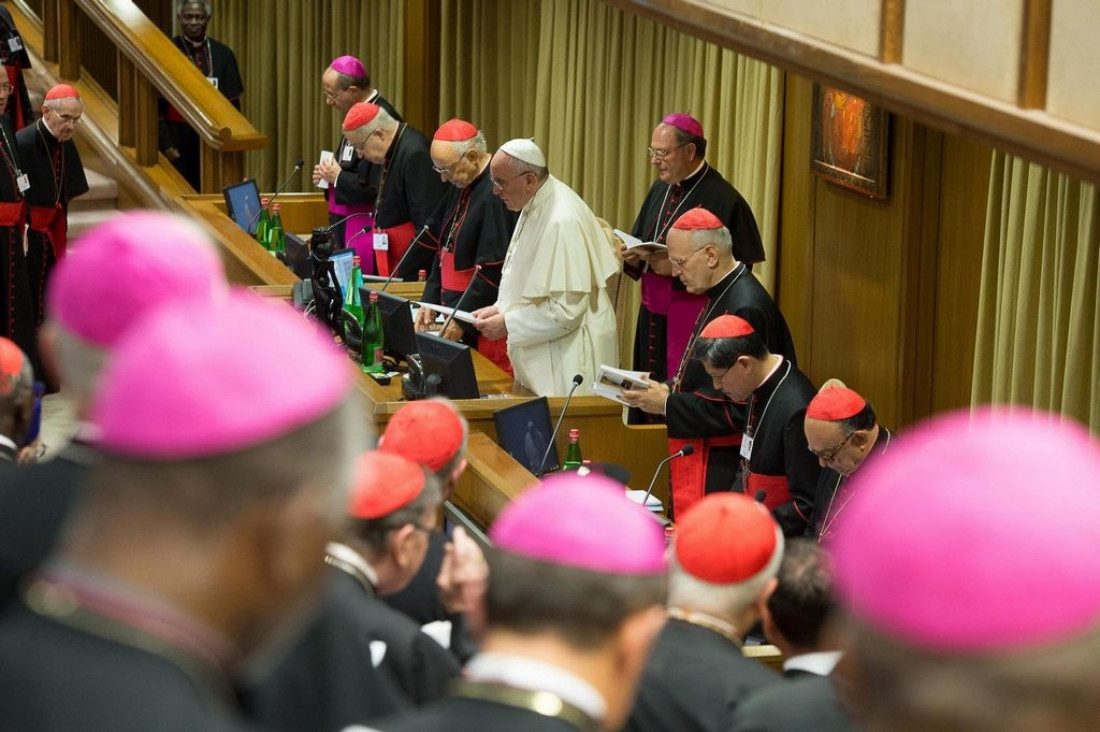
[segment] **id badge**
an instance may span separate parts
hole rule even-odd
[[[17,176],[16,180],[18,189],[20,193],[24,193],[31,188],[28,175],[24,173]]]
[[[341,153],[341,162],[352,162],[354,153],[354,148],[350,144],[346,144],[343,149]]]
[[[388,234],[383,232],[373,234],[373,247],[375,251],[388,251],[389,247]]]
[[[740,456],[746,460],[751,460],[753,443],[753,438],[747,435],[743,435],[740,447]]]
[[[8,39],[8,46],[11,52],[15,53],[23,50],[23,45],[20,38],[16,36],[13,36]]]
[[[206,77],[207,81],[213,85],[215,89],[219,88],[219,82],[218,77],[212,76],[208,76],[210,77]]]

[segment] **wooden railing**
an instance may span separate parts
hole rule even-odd
[[[81,46],[77,18],[82,11],[118,48],[118,145],[133,148],[137,165],[152,166],[158,163],[158,93],[176,108],[198,135],[202,143],[201,192],[216,192],[226,185],[244,178],[244,151],[264,148],[268,141],[201,73],[131,0],[43,0],[42,13],[45,60],[58,64],[59,76],[68,81],[78,81],[82,74]]]

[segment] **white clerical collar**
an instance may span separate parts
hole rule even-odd
[[[5,435],[0,434],[0,446],[8,448],[14,453],[18,453],[18,446],[15,442]]]
[[[695,176],[703,169],[706,164],[706,160],[702,160],[697,168],[693,172],[681,179],[680,184],[682,185],[684,181],[690,180]]]
[[[486,652],[476,654],[464,667],[464,674],[470,681],[501,684],[531,691],[545,691],[556,695],[563,701],[574,706],[595,720],[603,720],[607,713],[607,703],[596,688],[576,675],[557,666],[530,658],[510,654]]]
[[[375,103],[379,96],[379,91],[375,88],[373,92],[365,101],[371,103]]]
[[[784,362],[784,357],[780,354],[773,354],[778,356],[775,366],[770,370],[761,383],[761,385],[766,384],[777,372]]]
[[[352,548],[340,543],[334,542],[329,542],[326,546],[326,552],[333,557],[353,567],[363,573],[374,588],[378,588],[378,577],[376,572],[364,558]]]
[[[783,671],[798,670],[824,676],[831,674],[843,654],[838,651],[829,651],[827,652],[813,652],[790,657],[783,662]]]

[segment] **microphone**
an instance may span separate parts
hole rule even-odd
[[[334,228],[355,217],[359,217],[369,215],[369,212],[356,212],[343,217],[323,228],[324,233],[331,233]],[[366,226],[359,231],[357,235],[364,233],[372,227]]]
[[[759,503],[764,504],[767,496],[767,491],[764,489],[759,489],[754,495],[754,500]]]
[[[298,159],[295,164],[291,172],[276,191],[274,195],[269,200],[269,205],[273,204],[275,200],[285,189],[289,184],[293,178],[301,169],[304,165],[304,159]],[[263,209],[261,208],[252,218],[249,223],[248,229],[251,230],[252,225],[258,220],[260,213]]]
[[[478,274],[481,270],[481,264],[475,265],[475,271],[473,277],[470,282],[462,293],[452,309],[452,312],[444,323],[442,328],[439,332],[439,337],[442,338],[447,329],[454,319],[456,314],[467,295],[471,289]]]
[[[566,412],[573,396],[576,390],[583,381],[583,375],[578,373],[574,375],[572,382],[572,386],[568,394],[544,454],[538,465],[536,473],[536,477],[541,478],[544,473],[545,463],[551,450],[555,444],[556,437],[559,432]]]
[[[420,230],[411,242],[405,252],[399,260],[397,264],[380,289],[379,292],[385,292],[406,259],[414,249],[419,240],[429,229],[434,222],[430,219]]]
[[[687,444],[682,447],[679,451],[669,456],[660,462],[656,468],[653,475],[647,491],[641,504],[643,508],[647,507],[648,500],[651,495],[657,479],[664,465],[674,459],[685,456],[688,456],[694,453],[695,449],[693,445]]]

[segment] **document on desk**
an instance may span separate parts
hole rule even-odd
[[[454,313],[454,319],[463,322],[470,324],[474,324],[476,320],[472,313],[462,310],[457,310],[441,305],[431,303],[419,302],[414,303],[419,307],[424,307],[439,313],[447,317]]]
[[[318,165],[326,162],[335,160],[335,156],[332,151],[322,150],[320,154]],[[323,189],[329,189],[329,182],[321,177],[316,184],[316,187]]]
[[[623,398],[622,393],[624,389],[648,389],[647,373],[619,369],[606,365],[601,365],[598,369],[596,376],[596,382],[592,389],[594,393],[624,405],[630,406]]]

